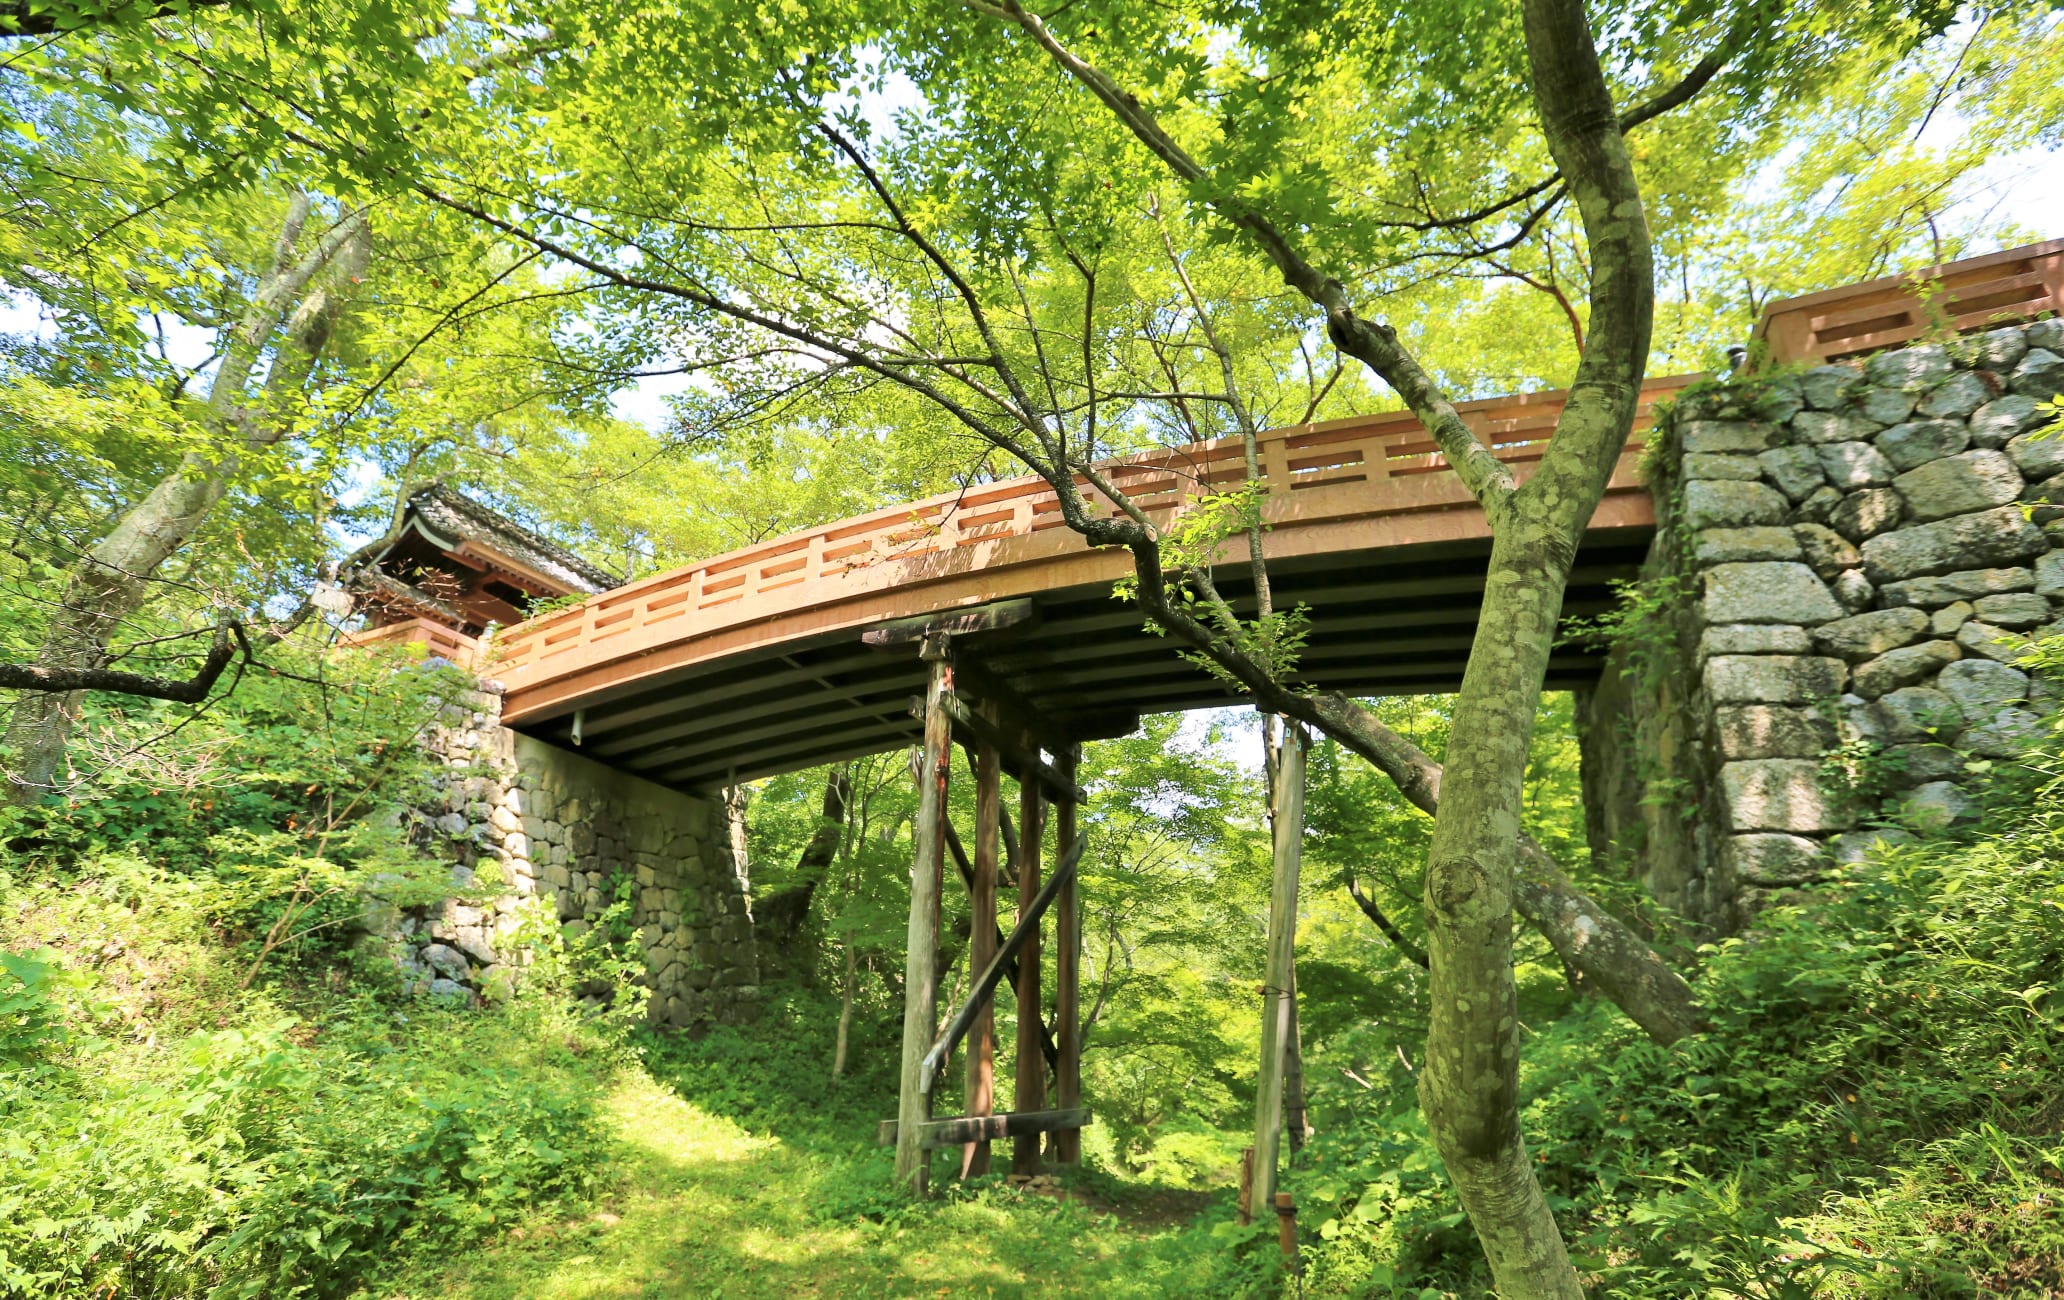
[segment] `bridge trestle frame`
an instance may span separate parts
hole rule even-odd
[[[924,721],[924,743],[913,764],[920,799],[913,834],[911,905],[906,940],[905,1009],[897,1119],[881,1124],[878,1141],[895,1146],[897,1183],[919,1196],[927,1190],[931,1149],[959,1144],[963,1179],[989,1173],[992,1140],[1011,1138],[1013,1174],[1031,1176],[1041,1169],[1043,1139],[1051,1133],[1051,1155],[1062,1165],[1080,1164],[1080,1130],[1092,1117],[1081,1104],[1079,996],[1081,933],[1077,870],[1086,842],[1080,833],[1078,810],[1087,795],[1075,781],[1080,742],[1045,735],[1002,683],[975,669],[967,676],[990,687],[972,708],[957,687],[954,640],[1008,629],[1037,617],[1030,601],[1012,601],[933,618],[906,620],[868,632],[864,641],[881,649],[916,643],[928,670],[926,695],[911,708]],[[939,1022],[939,947],[946,857],[950,849],[970,896],[970,992],[941,1029]],[[1002,773],[1008,768],[1020,781],[1017,851],[1018,918],[1008,936],[996,924],[1002,841]],[[996,1113],[994,994],[1008,978],[1019,1007],[1014,1063],[1014,1110]],[[970,751],[976,788],[974,851],[971,860],[950,821],[948,806],[955,740]],[[932,1118],[936,1087],[955,1048],[966,1042],[962,1116]],[[1048,911],[1054,913],[1055,985],[1051,1036],[1042,1013],[1041,928]],[[1051,812],[1056,857],[1051,875],[1041,882],[1042,848]],[[1055,746],[1053,762],[1042,755],[1042,740]],[[1048,1070],[1052,1071],[1052,1108],[1048,1107]]]

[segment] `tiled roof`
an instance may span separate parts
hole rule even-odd
[[[462,626],[468,621],[464,613],[420,587],[395,579],[374,569],[362,569],[353,576],[353,585],[362,596],[364,604],[389,610],[404,609],[415,614],[426,615],[454,626]]]
[[[471,540],[503,554],[564,585],[569,591],[592,594],[620,586],[623,579],[541,536],[504,515],[439,483],[418,491],[408,502],[409,511],[431,532],[454,544]]]

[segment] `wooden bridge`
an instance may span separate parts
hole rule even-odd
[[[978,654],[980,671],[1022,701],[1056,743],[1128,731],[1138,713],[1233,703],[1234,696],[1108,594],[1130,567],[1125,553],[1093,550],[1066,528],[1050,485],[1028,477],[986,484],[792,534],[619,588],[505,631],[487,670],[505,686],[504,720],[515,728],[668,786],[697,790],[896,747],[920,738],[906,703],[926,682],[915,660],[866,650],[860,633],[887,621],[1019,597],[1035,602],[1039,618]],[[1474,632],[1488,533],[1477,509],[1415,418],[1401,412],[1274,430],[1261,440],[1270,567],[1278,607],[1308,606],[1313,630],[1302,664],[1306,683],[1374,695],[1455,689]],[[1760,364],[1843,359],[1924,336],[2064,309],[2064,239],[1771,304],[1756,332]],[[1650,380],[1635,431],[1579,553],[1564,609],[1575,616],[1604,609],[1612,580],[1635,573],[1655,522],[1636,470],[1650,406],[1699,376]],[[1161,520],[1198,495],[1235,486],[1246,477],[1240,442],[1224,440],[1120,459],[1105,466],[1112,482]],[[1543,454],[1564,394],[1545,392],[1462,404],[1464,418],[1522,473]],[[1586,684],[1598,668],[1590,652],[1566,647],[1549,664],[1549,687]],[[1220,589],[1251,605],[1242,543],[1227,548]],[[1092,509],[1117,510],[1079,483]]]
[[[1037,619],[974,657],[1062,741],[1129,732],[1139,713],[1234,702],[1228,688],[1183,660],[1172,642],[1144,630],[1140,613],[1111,598],[1111,584],[1131,571],[1126,552],[1092,549],[1064,525],[1053,488],[1035,476],[990,483],[790,535],[632,584],[508,630],[489,673],[503,684],[508,725],[666,785],[694,790],[892,748],[920,737],[906,704],[926,683],[916,659],[866,649],[860,634],[881,623],[1023,596],[1036,605]],[[1454,689],[1474,630],[1489,537],[1481,513],[1410,414],[1389,414],[1277,430],[1262,437],[1268,558],[1278,607],[1308,606],[1313,632],[1301,664],[1308,683],[1371,694]],[[1636,473],[1649,407],[1697,376],[1655,379],[1645,388],[1642,416],[1576,563],[1567,608],[1594,613],[1609,601],[1609,582],[1634,574],[1653,530],[1653,511]],[[1117,460],[1104,466],[1114,484],[1161,521],[1201,494],[1237,486],[1245,477],[1243,446],[1232,438]],[[1461,404],[1463,415],[1523,475],[1544,452],[1564,395],[1549,392]],[[1551,686],[1573,686],[1596,675],[1591,653],[1567,649],[1550,664]],[[1236,605],[1251,603],[1243,541],[1228,545],[1221,586]],[[1082,483],[1093,510],[1117,511]]]
[[[506,724],[668,786],[695,791],[918,742],[918,783],[898,1115],[881,1132],[897,1149],[898,1180],[922,1191],[935,1147],[961,1146],[963,1175],[987,1171],[991,1140],[1011,1138],[1013,1169],[1030,1174],[1046,1154],[1070,1164],[1080,1155],[1079,910],[1074,871],[1083,852],[1074,775],[1081,740],[1130,732],[1140,713],[1235,702],[1235,696],[1110,593],[1131,568],[1128,552],[1091,549],[1064,523],[1053,487],[1032,477],[986,484],[787,536],[620,588],[510,629],[486,669],[503,684]],[[1304,682],[1368,695],[1454,689],[1476,630],[1489,536],[1483,517],[1415,418],[1397,413],[1275,430],[1260,441],[1270,578],[1278,608],[1306,607],[1312,631],[1298,665]],[[1967,329],[2064,306],[2064,241],[1773,305],[1758,332],[1768,361],[1839,359],[1914,339],[1935,328]],[[1249,1205],[1275,1205],[1285,1043],[1295,1040],[1292,962],[1302,823],[1304,733],[1291,726],[1273,762],[1274,869]],[[1646,384],[1635,429],[1574,561],[1564,611],[1597,613],[1643,561],[1656,521],[1637,469],[1653,406],[1699,377],[1678,375]],[[1248,479],[1242,443],[1227,439],[1118,459],[1102,467],[1115,488],[1159,520]],[[1462,404],[1463,419],[1522,477],[1543,457],[1566,395],[1550,392]],[[971,991],[940,1028],[939,945],[947,850],[969,890]],[[1014,1110],[997,1114],[995,992],[1015,988]],[[967,855],[946,814],[956,738],[969,750],[975,783],[973,853]],[[1244,538],[1220,553],[1219,588],[1239,606],[1253,605]],[[1549,661],[1549,687],[1588,685],[1599,669],[1590,652],[1564,647]],[[934,1118],[935,1094],[956,1051],[963,1057],[963,1115]],[[1006,855],[1000,834],[1003,774],[1019,779],[1019,839]],[[1042,993],[1041,926],[1053,911],[1051,1020]],[[1015,881],[1018,919],[1007,936],[997,923],[999,884]],[[1081,479],[1073,486],[1092,512],[1119,508]],[[1926,301],[1914,290],[1923,277],[1942,287]]]

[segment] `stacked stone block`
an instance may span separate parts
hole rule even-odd
[[[727,819],[717,801],[689,796],[619,772],[552,746],[519,735],[514,742],[517,778],[510,793],[521,822],[503,842],[515,879],[534,879],[536,891],[556,909],[564,932],[573,937],[586,933],[623,893],[645,957],[651,1020],[680,1027],[704,1020],[732,1021],[751,1015],[758,993],[757,961],[744,869],[733,852]]]
[[[425,847],[451,855],[455,896],[433,907],[413,909],[400,915],[389,934],[405,982],[413,991],[439,996],[502,1000],[512,992],[521,966],[520,949],[509,941],[521,923],[523,899],[532,892],[531,881],[511,873],[502,845],[503,827],[510,823],[508,782],[515,776],[508,733],[499,726],[499,696],[474,690],[448,703],[441,719],[426,734],[423,745],[442,767],[431,783],[438,803],[425,811],[438,843]]]
[[[1662,736],[1682,742],[1660,764],[1689,790],[1685,807],[1697,825],[1677,843],[1664,899],[1716,931],[1738,927],[1770,891],[1807,884],[1856,855],[1887,820],[1924,831],[1971,815],[1971,760],[2019,757],[2052,708],[2056,690],[2022,663],[2031,639],[2064,633],[2064,497],[2064,438],[2038,435],[2039,405],[2064,390],[2064,322],[2050,320],[1695,393],[1680,403],[1655,483],[1659,502],[1670,502],[1649,574],[1677,573],[1682,601],[1673,630],[1690,673],[1630,690],[1621,655],[1599,697],[1638,716],[1630,732],[1652,751]],[[1831,779],[1830,755],[1843,746],[1846,757],[1867,763],[1888,798],[1863,807],[1849,782]]]
[[[461,897],[400,918],[393,935],[403,977],[424,993],[496,999],[507,996],[520,972],[521,947],[509,942],[528,912],[555,920],[569,940],[587,935],[622,897],[645,956],[649,1019],[670,1026],[741,1019],[752,1014],[757,999],[757,964],[744,866],[737,858],[721,804],[643,781],[499,726],[499,696],[479,691],[456,703],[425,743],[444,765],[432,823],[456,857],[454,882]]]

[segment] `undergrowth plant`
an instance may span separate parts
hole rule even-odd
[[[93,787],[9,813],[0,829],[0,1296],[267,1297],[347,1295],[409,1252],[468,1244],[597,1187],[610,1148],[597,1103],[601,1075],[624,1055],[622,1028],[593,1020],[547,990],[497,1008],[463,1012],[403,998],[393,969],[364,928],[387,907],[450,892],[454,873],[418,824],[433,778],[419,739],[470,682],[406,658],[359,656],[311,664],[297,677],[254,678],[208,710],[187,711],[178,747],[102,771]],[[92,722],[105,750],[156,733],[179,711],[123,707]]]
[[[1593,1001],[1544,1026],[1525,1044],[1526,1129],[1552,1198],[1598,1294],[1662,1298],[1688,1295],[1914,1297],[2045,1294],[2064,1284],[2064,1140],[2064,787],[2053,782],[1967,836],[1878,845],[1869,859],[1814,887],[1809,897],[1759,913],[1754,931],[1708,947],[1696,982],[1711,1028],[1666,1050]],[[1371,1110],[1317,1138],[1317,1159],[1291,1185],[1319,1217],[1318,1276],[1367,1268],[1396,1282],[1383,1295],[1474,1294],[1480,1268],[1436,1162],[1427,1159],[1410,1112]]]

